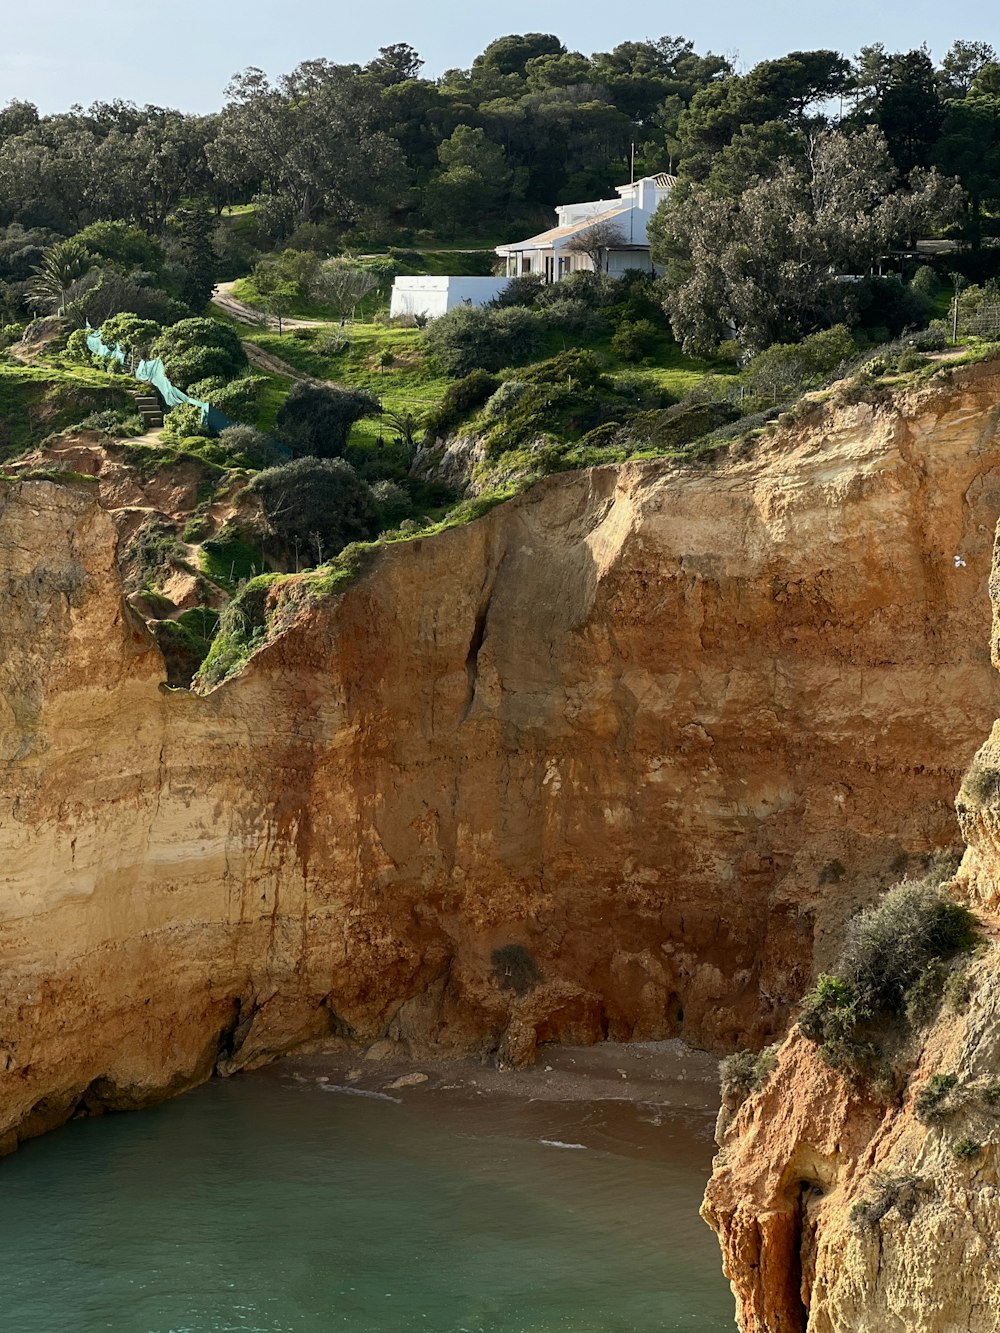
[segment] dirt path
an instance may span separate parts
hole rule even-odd
[[[252,366],[272,374],[295,381],[315,385],[326,385],[332,382],[304,374],[298,371],[286,361],[264,350],[252,342],[243,341],[242,345]]]
[[[234,281],[217,283],[210,302],[229,316],[247,324],[261,325],[263,318],[262,312],[233,296]],[[315,319],[305,319],[287,318],[282,320],[282,329],[320,327],[329,322]]]

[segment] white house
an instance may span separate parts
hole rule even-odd
[[[407,276],[400,276],[393,281],[389,315],[417,315],[435,318],[461,305],[483,306],[495,298],[507,286],[508,278],[502,277]]]
[[[496,253],[505,261],[508,278],[531,273],[541,276],[545,282],[554,282],[577,270],[594,271],[593,259],[575,247],[598,224],[611,224],[621,238],[601,253],[600,270],[616,277],[630,269],[653,270],[646,229],[654,212],[676,184],[676,176],[657,174],[616,188],[618,197],[556,207],[558,222],[555,227],[523,241],[496,247]]]

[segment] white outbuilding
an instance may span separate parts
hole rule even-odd
[[[402,276],[394,280],[391,296],[390,316],[424,316],[430,319],[438,317],[459,306],[483,306],[499,295],[508,284],[508,277]]]

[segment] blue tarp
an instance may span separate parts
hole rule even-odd
[[[134,372],[136,380],[152,384],[160,394],[167,410],[185,403],[197,406],[202,411],[202,424],[217,431],[230,423],[226,417],[207,403],[192,398],[174,386],[167,376],[161,358],[140,361]],[[102,341],[100,329],[91,329],[88,323],[87,344],[90,351],[104,359],[112,358],[125,366],[126,358],[120,344],[110,347]]]

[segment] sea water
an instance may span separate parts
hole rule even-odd
[[[733,1329],[732,1299],[721,1272],[717,1243],[697,1215],[712,1155],[709,1108],[684,1109],[639,1101],[503,1097],[469,1083],[378,1091],[286,1070],[217,1081],[150,1111],[74,1122],[0,1163],[0,1323],[11,1333],[313,1333],[557,1333],[643,1333],[666,1329],[700,1333]]]

